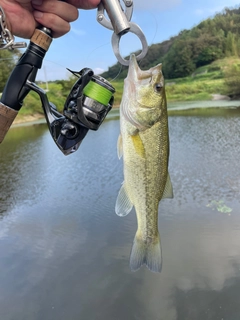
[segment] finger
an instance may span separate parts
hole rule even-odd
[[[19,5],[15,4],[13,5],[8,1],[3,2],[2,0],[1,5],[5,12],[6,16],[7,28],[11,31],[13,35],[23,38],[27,38],[29,39],[32,35],[37,25],[37,23],[33,17],[32,13],[31,12],[32,7],[31,4],[28,5],[24,8]],[[25,22],[27,23],[23,23],[23,21]]]
[[[72,5],[71,4],[60,1],[52,0],[32,0],[32,4],[34,8],[35,9],[44,13],[47,13],[55,15],[68,22],[70,22],[75,21],[78,17],[78,12],[77,8]]]
[[[10,25],[8,28],[10,29],[13,35],[23,38],[30,39],[34,32],[37,26],[37,22],[33,19],[32,14],[31,17],[30,17],[24,21],[28,21],[28,23],[22,23],[23,20],[18,17],[15,18],[11,16],[12,17],[8,20]]]
[[[33,13],[35,18],[37,22],[46,27],[52,30],[52,36],[55,38],[57,38],[69,32],[70,28],[70,24],[66,21],[58,16],[50,13],[45,13],[38,11],[34,11]]]
[[[85,9],[93,9],[97,7],[99,5],[100,1],[101,0],[67,0],[67,2],[78,8]]]
[[[38,24],[37,23],[37,22],[32,19],[33,20],[29,20],[29,23],[24,25],[22,22],[22,20],[19,20],[19,24],[18,23],[18,19],[15,19],[12,24],[11,30],[13,35],[19,37],[27,39],[30,39],[32,36]],[[20,28],[19,26],[21,24],[22,24]]]

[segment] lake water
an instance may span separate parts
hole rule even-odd
[[[12,128],[0,147],[0,271],[0,320],[7,320],[146,320],[239,320],[240,312],[240,114],[230,113],[223,116],[169,116],[169,127],[171,144],[169,169],[174,189],[174,199],[165,199],[159,205],[159,224],[163,253],[163,269],[161,274],[154,274],[144,267],[133,274],[129,268],[129,257],[132,243],[136,230],[136,217],[134,212],[123,218],[116,216],[114,209],[116,199],[122,180],[122,162],[117,159],[116,143],[119,132],[119,119],[113,115],[112,119],[104,122],[98,132],[89,132],[78,151],[66,157],[58,149],[52,140],[45,124]]]

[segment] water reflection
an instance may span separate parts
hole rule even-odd
[[[215,118],[206,118],[198,117],[184,118],[174,117],[170,123],[170,132],[176,132],[176,135],[171,135],[171,165],[173,168],[175,177],[181,189],[176,191],[183,197],[191,195],[194,201],[202,203],[203,198],[214,199],[221,199],[221,194],[223,194],[225,199],[232,201],[236,196],[232,186],[239,180],[240,176],[238,160],[240,149],[238,139],[240,131],[239,126],[239,118],[229,117],[231,118],[218,118],[217,122]]]
[[[170,117],[169,121],[171,145],[170,172],[176,198],[163,200],[159,208],[159,222],[163,251],[163,272],[159,275],[153,274],[144,268],[135,273],[131,273],[128,266],[131,247],[136,228],[136,218],[134,212],[122,219],[115,215],[114,208],[118,191],[122,181],[122,163],[117,159],[116,144],[119,131],[119,120],[106,121],[97,133],[90,131],[77,152],[67,157],[62,155],[52,140],[45,125],[12,129],[0,149],[1,174],[0,179],[0,210],[2,217],[0,224],[0,320],[77,319],[128,319],[155,320],[236,319],[240,312],[238,300],[240,285],[240,225],[239,206],[240,164],[238,160],[240,152],[239,135],[240,117]],[[218,206],[208,205],[214,203],[231,208],[231,212],[220,210]]]
[[[41,160],[44,156],[44,150],[42,145],[44,140],[45,126],[30,126],[32,127],[17,128],[10,130],[0,148],[0,164],[1,168],[0,183],[1,187],[0,198],[0,216],[3,212],[7,213],[9,209],[19,202],[23,203],[34,194],[38,194],[43,187],[43,185],[38,183],[39,179],[38,178],[41,173]],[[38,164],[36,169],[36,160]],[[30,200],[31,203],[32,196]]]
[[[232,299],[230,298],[239,294],[240,283],[239,279],[233,278],[233,279],[226,281],[223,288],[219,291],[208,289],[202,289],[200,290],[195,288],[189,292],[176,288],[174,296],[175,303],[177,311],[177,320],[184,319],[189,320],[202,318],[207,320],[216,319],[230,319],[237,320],[239,317],[239,304],[236,299]],[[216,304],[219,308],[213,308]]]

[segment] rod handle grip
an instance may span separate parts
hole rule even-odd
[[[18,113],[18,111],[8,107],[0,102],[0,143],[2,142],[5,136],[12,124],[14,120]]]

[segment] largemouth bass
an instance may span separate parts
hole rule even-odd
[[[160,200],[164,198],[173,198],[173,192],[170,178],[168,172],[169,146],[168,125],[167,107],[165,94],[164,81],[161,64],[144,71],[139,68],[135,55],[131,55],[127,78],[124,81],[124,89],[120,109],[120,135],[118,141],[118,157],[123,156],[124,177],[124,181],[118,195],[115,208],[116,214],[120,216],[125,216],[135,207],[137,217],[138,227],[134,240],[130,258],[130,267],[132,271],[137,271],[144,263],[152,272],[161,272],[162,264],[162,259],[160,239],[158,228],[158,208]]]

